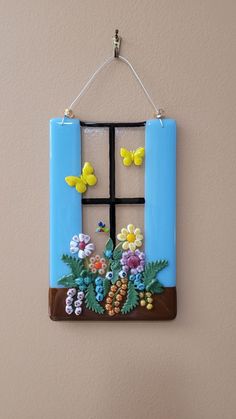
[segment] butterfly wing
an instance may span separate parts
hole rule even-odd
[[[87,183],[90,186],[94,186],[97,182],[97,178],[94,174],[94,170],[92,165],[88,162],[86,162],[83,167],[82,171],[82,175],[84,179]]]
[[[134,153],[134,163],[137,167],[138,166],[142,165],[143,161],[143,158],[145,154],[145,149],[142,147],[139,148],[138,147]]]
[[[76,186],[76,185],[80,178],[75,176],[67,176],[65,179],[66,183],[70,186],[72,187]]]
[[[85,183],[82,178],[79,178],[77,182],[75,187],[76,187],[77,192],[82,193],[86,192],[87,188]]]
[[[96,185],[97,181],[97,177],[93,174],[89,175],[87,175],[86,178],[87,183],[89,186],[93,186]]]
[[[82,171],[83,176],[90,175],[88,174],[93,174],[94,172],[93,166],[90,164],[92,163],[86,162],[85,161]]]
[[[85,183],[81,177],[71,176],[67,176],[65,179],[66,183],[70,186],[73,187],[77,188],[76,189],[79,193],[83,193],[85,192],[87,188]]]
[[[123,159],[123,164],[126,166],[130,166],[132,164],[133,160],[132,153],[128,150],[125,148],[121,148],[120,151],[120,155]]]

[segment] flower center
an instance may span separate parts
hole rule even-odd
[[[102,263],[99,261],[98,261],[94,263],[94,266],[97,270],[102,268]]]
[[[79,242],[79,248],[80,250],[84,250],[86,246],[87,245],[83,242]]]
[[[130,232],[127,236],[127,241],[130,242],[134,242],[136,238],[135,234],[131,233]]]
[[[139,266],[140,262],[138,257],[136,256],[130,256],[128,259],[128,264],[129,268],[137,268]]]

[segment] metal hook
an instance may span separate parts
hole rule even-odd
[[[112,37],[113,41],[113,54],[114,58],[119,58],[120,47],[121,41],[122,38],[118,35],[119,31],[117,28],[115,31],[115,34],[113,38]]]

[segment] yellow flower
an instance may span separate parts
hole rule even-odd
[[[117,235],[117,239],[122,242],[123,242],[122,247],[124,250],[128,250],[135,251],[137,247],[141,247],[142,245],[143,236],[140,229],[135,227],[133,224],[128,224],[127,228],[123,228],[121,229],[121,233]]]

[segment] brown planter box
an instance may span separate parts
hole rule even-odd
[[[106,313],[100,315],[86,308],[83,303],[83,311],[81,315],[77,317],[74,313],[69,316],[65,311],[65,300],[67,296],[68,288],[49,288],[49,314],[51,319],[56,321],[65,320],[79,321],[94,320],[108,321],[141,320],[171,320],[175,318],[177,313],[176,292],[176,287],[167,287],[163,293],[153,296],[154,302],[154,307],[152,310],[148,310],[144,307],[139,306],[129,313],[124,315],[120,314],[111,317]]]

